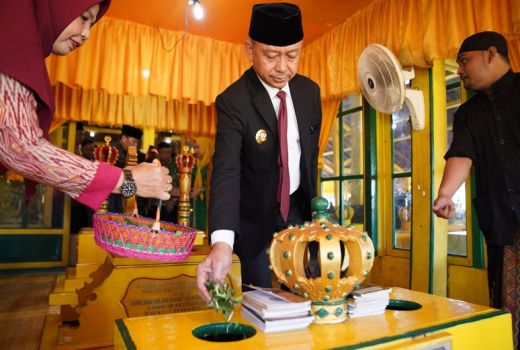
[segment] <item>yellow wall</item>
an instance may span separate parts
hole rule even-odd
[[[481,305],[489,305],[489,300],[487,284],[487,269],[479,269],[465,266],[449,265],[448,270],[448,297],[465,301]]]
[[[367,279],[367,283],[372,283],[390,287],[391,286],[396,287],[409,288],[410,266],[409,259],[407,258],[388,256],[377,256],[371,271]]]

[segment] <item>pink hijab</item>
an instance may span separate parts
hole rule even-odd
[[[52,45],[65,28],[76,18],[93,5],[100,3],[100,9],[96,21],[104,15],[110,5],[110,0],[0,0],[0,71],[16,79],[33,91],[38,102],[38,107],[37,111],[41,128],[47,138],[55,106],[53,94],[46,69],[44,59],[51,53]]]

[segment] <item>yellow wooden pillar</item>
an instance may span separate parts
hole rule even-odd
[[[393,198],[392,194],[391,175],[391,168],[388,164],[391,157],[391,133],[390,135],[391,122],[389,122],[389,116],[380,112],[376,112],[376,126],[377,170],[377,189],[378,195],[377,199],[378,215],[379,219],[377,225],[377,240],[379,243],[375,250],[379,256],[384,256],[389,254],[393,247],[392,240],[392,202]]]
[[[145,152],[148,150],[149,145],[155,145],[155,128],[153,127],[144,127],[143,130],[141,149]]]
[[[429,101],[430,89],[430,82],[428,70],[418,69],[412,86],[423,91],[425,107],[425,129],[418,131],[412,131],[412,216],[411,269],[411,289],[426,292],[430,292],[431,255],[431,242],[430,227],[431,195],[430,185],[431,181],[430,159],[428,156],[430,153],[430,105]]]
[[[447,117],[446,94],[445,65],[444,61],[440,59],[436,59],[433,63],[432,74],[432,84],[433,88],[432,109],[433,114],[431,131],[434,147],[431,151],[433,156],[433,182],[433,194],[432,202],[436,198],[445,165],[444,155],[447,149]],[[448,221],[432,215],[433,220],[432,231],[432,262],[433,266],[431,280],[432,278],[432,293],[437,295],[446,296],[447,290],[448,236]]]

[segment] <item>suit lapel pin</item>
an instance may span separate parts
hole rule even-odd
[[[267,141],[267,133],[265,129],[259,129],[256,134],[255,138],[257,143],[260,144],[261,144]]]

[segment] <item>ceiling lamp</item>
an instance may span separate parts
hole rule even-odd
[[[189,6],[193,6],[193,16],[198,20],[202,20],[204,16],[204,10],[202,6],[201,5],[199,0],[188,0],[188,4]]]

